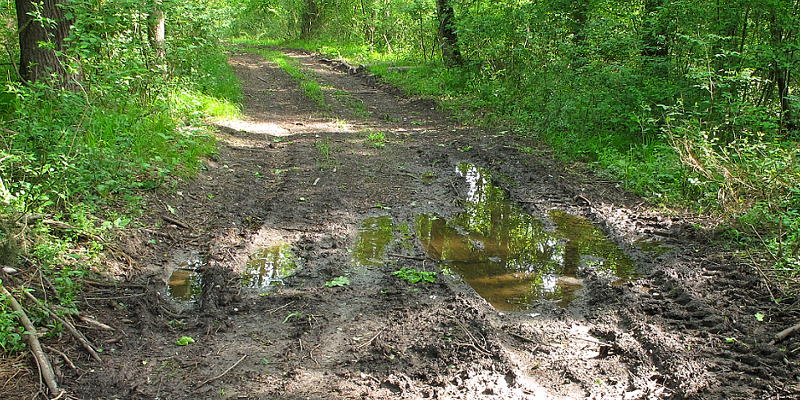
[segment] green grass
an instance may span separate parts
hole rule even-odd
[[[276,64],[294,80],[295,80],[308,98],[315,102],[318,106],[324,110],[329,110],[330,106],[326,102],[324,97],[323,90],[319,83],[310,75],[303,71],[298,62],[287,56],[279,51],[265,48],[247,47],[245,51],[259,54],[267,60]]]
[[[183,79],[183,84],[171,91],[169,97],[170,106],[173,110],[174,116],[180,119],[189,118],[196,121],[209,117],[215,119],[233,119],[241,116],[240,106],[242,99],[242,92],[241,85],[237,78],[224,53],[217,51],[195,57],[196,64],[191,74]]]

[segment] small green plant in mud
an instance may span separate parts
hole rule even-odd
[[[451,268],[448,266],[442,266],[440,272],[441,270],[441,274],[445,276],[453,276],[455,275]]]
[[[363,100],[353,96],[348,92],[344,90],[337,89],[332,92],[336,98],[347,105],[348,108],[350,108],[354,116],[358,118],[366,118],[370,116],[370,114],[365,105]]]
[[[391,115],[387,113],[386,113],[382,115],[382,119],[388,122],[395,123],[401,122],[400,121],[400,119]]]
[[[386,136],[384,132],[378,131],[367,130],[366,133],[367,139],[372,147],[377,148],[381,148],[385,147],[386,143]]]
[[[292,320],[293,319],[298,319],[303,317],[303,316],[302,312],[296,311],[288,314],[285,318],[282,323],[286,323]]]
[[[473,146],[469,145],[467,145],[457,149],[461,152],[468,152],[472,150],[473,148]]]
[[[425,171],[421,176],[421,180],[425,183],[429,183],[433,182],[436,177],[436,173],[433,171]]]
[[[325,160],[329,159],[331,156],[331,149],[329,140],[326,139],[321,141],[316,141],[314,145],[317,150],[322,158]]]
[[[393,275],[412,284],[421,283],[419,282],[428,283],[434,283],[436,280],[436,276],[435,272],[423,271],[405,267],[402,267],[401,269],[393,272],[392,275]]]
[[[183,336],[176,340],[175,344],[179,346],[187,346],[196,342],[195,341],[192,337],[187,336]]]
[[[344,276],[340,276],[335,278],[334,278],[323,285],[326,287],[341,287],[348,286],[351,284],[350,279]]]
[[[177,319],[173,319],[169,321],[168,320],[167,324],[170,328],[175,330],[179,329],[183,329],[186,325],[186,321],[182,319],[178,320]]]

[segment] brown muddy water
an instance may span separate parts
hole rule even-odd
[[[198,254],[189,254],[185,259],[180,262],[176,268],[171,274],[167,282],[167,293],[172,299],[185,302],[190,302],[198,299],[202,290],[202,278],[198,270],[204,263]]]
[[[299,264],[298,260],[294,255],[289,244],[282,243],[277,245],[261,248],[251,254],[241,274],[241,287],[263,290],[275,285],[283,284],[283,280],[292,274]],[[170,298],[179,302],[193,302],[198,299],[202,291],[202,275],[200,271],[204,264],[198,255],[192,254],[180,263],[172,273],[167,282],[167,293]]]
[[[554,209],[541,218],[531,215],[509,200],[504,190],[493,184],[491,173],[470,164],[460,164],[457,169],[458,174],[467,181],[468,189],[463,211],[447,219],[434,214],[424,214],[416,217],[414,230],[421,246],[428,257],[440,261],[443,272],[456,272],[499,311],[522,311],[542,300],[550,301],[565,308],[579,296],[588,274],[594,274],[610,284],[618,284],[636,276],[636,269],[633,263],[619,247],[587,219]],[[380,265],[385,262],[385,248],[396,240],[411,239],[408,225],[395,225],[389,216],[367,218],[361,226],[353,252],[354,262],[359,265]]]

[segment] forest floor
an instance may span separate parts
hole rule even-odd
[[[118,245],[132,260],[114,266],[125,282],[114,289],[95,282],[83,295],[82,309],[115,329],[89,331],[89,339],[103,349],[101,363],[91,361],[76,345],[61,347],[78,368],[59,365],[60,380],[71,396],[82,399],[375,399],[795,399],[800,397],[798,339],[770,345],[773,334],[795,323],[799,314],[774,304],[758,273],[714,242],[706,220],[662,212],[578,166],[557,162],[548,151],[509,133],[460,125],[428,100],[409,97],[357,70],[310,54],[284,50],[323,85],[327,107],[311,102],[284,71],[254,54],[235,51],[230,60],[243,84],[245,99],[243,120],[219,122],[220,152],[196,178],[151,197],[143,228],[125,231]],[[456,218],[476,189],[464,162],[490,172],[509,201],[541,222],[544,231],[554,230],[553,209],[590,220],[635,264],[636,275],[625,281],[607,278],[584,259],[572,283],[579,288],[572,300],[534,299],[519,311],[498,311],[457,274],[442,273],[419,229],[422,215]],[[437,272],[435,283],[410,284],[391,274],[402,267]],[[298,266],[280,285],[270,285],[272,268]],[[350,285],[326,287],[324,283],[346,276]],[[195,343],[178,347],[176,339],[190,336]],[[261,271],[253,273],[255,254],[261,254]]]

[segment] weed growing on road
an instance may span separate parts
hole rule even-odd
[[[372,147],[377,148],[381,148],[385,147],[386,143],[386,136],[384,132],[368,130],[364,132],[366,133],[367,139]]]
[[[394,273],[391,274],[409,283],[414,284],[422,282],[425,283],[434,283],[436,280],[436,276],[435,272],[423,271],[405,267],[400,268],[402,269],[392,272]]]
[[[355,117],[364,119],[368,118],[370,114],[366,107],[363,100],[355,97],[345,90],[340,90],[338,89],[333,91],[334,96],[339,100],[346,104],[347,107],[351,109],[352,112]]]
[[[350,279],[344,276],[339,276],[325,283],[325,287],[341,287],[348,286],[351,284]]]
[[[179,346],[187,346],[191,344],[195,343],[195,341],[192,337],[186,336],[182,336],[182,337],[176,340],[175,344]]]

